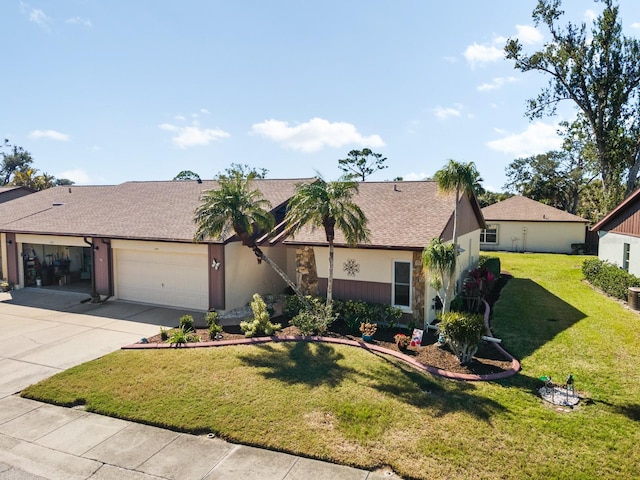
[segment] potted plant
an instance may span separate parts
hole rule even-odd
[[[365,322],[361,322],[360,327],[360,331],[362,334],[362,339],[368,342],[372,341],[373,337],[377,330],[377,324],[373,323]]]
[[[4,292],[8,292],[10,290],[11,286],[8,281],[4,280],[1,280],[0,283],[0,290]]]
[[[394,339],[397,346],[400,351],[404,351],[408,348],[409,344],[410,346],[411,338],[405,334],[399,333],[394,336]]]

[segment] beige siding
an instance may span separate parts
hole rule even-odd
[[[571,253],[571,243],[585,243],[585,224],[576,222],[548,222],[519,222],[497,221],[487,221],[489,226],[498,225],[498,244],[483,243],[480,247],[484,250],[527,252],[556,253]]]
[[[282,293],[287,285],[276,272],[265,262],[258,264],[253,251],[237,242],[226,244],[225,257],[226,261],[225,272],[225,284],[226,306],[227,310],[243,306],[250,302],[254,293],[264,295],[270,293]],[[287,255],[285,248],[271,247],[262,248],[264,253],[286,272]]]

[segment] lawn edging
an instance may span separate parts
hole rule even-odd
[[[511,360],[511,368],[502,372],[491,374],[464,374],[447,371],[433,366],[424,364],[405,354],[361,341],[338,338],[317,336],[270,336],[261,337],[213,341],[184,344],[180,347],[176,347],[167,343],[137,343],[124,346],[120,349],[127,350],[179,348],[197,348],[220,347],[235,345],[255,345],[272,342],[318,342],[344,345],[358,347],[374,352],[392,356],[410,365],[419,370],[442,377],[462,381],[488,381],[504,379],[519,373],[521,367],[520,362],[503,348],[499,343],[493,343],[494,347]],[[492,336],[489,324],[490,306],[485,302],[484,322],[488,335]]]

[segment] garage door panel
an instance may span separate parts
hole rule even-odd
[[[117,249],[116,254],[116,287],[118,297],[124,300],[137,301],[146,303],[204,310],[208,309],[208,265],[207,256],[202,254],[189,254]]]

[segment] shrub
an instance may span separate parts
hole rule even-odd
[[[166,329],[162,327],[160,327],[160,337],[162,341],[167,341],[169,337],[169,330]]]
[[[218,324],[214,322],[209,325],[209,336],[211,340],[216,340],[223,330],[222,326],[218,325]]]
[[[492,273],[495,279],[499,279],[501,271],[501,267],[500,258],[496,257],[492,257],[481,255],[479,259],[478,268],[485,268]]]
[[[218,338],[219,334],[221,334],[223,330],[222,326],[218,325],[219,316],[218,312],[214,311],[210,311],[205,314],[205,321],[208,327],[209,332],[209,336],[212,341]]]
[[[331,305],[327,307],[321,299],[315,299],[310,306],[300,311],[296,316],[291,319],[291,324],[297,327],[303,336],[316,335],[322,335],[338,316],[333,313]]]
[[[217,324],[217,323],[219,319],[219,313],[216,311],[209,311],[205,314],[204,318],[207,326],[209,327],[213,324]]]
[[[592,258],[584,261],[582,265],[582,272],[586,280],[593,284],[596,278],[600,273],[603,267],[604,263],[597,258]]]
[[[304,301],[297,295],[290,295],[285,298],[283,306],[283,314],[290,318],[294,317],[300,313],[305,307]],[[306,296],[309,301],[311,300],[311,296]]]
[[[271,335],[282,328],[280,324],[271,324],[270,317],[266,304],[259,294],[253,294],[253,299],[250,304],[253,314],[253,319],[248,319],[240,323],[240,327],[246,337],[252,337],[258,334],[263,333],[267,335]]]
[[[582,271],[586,279],[594,286],[602,290],[609,295],[625,301],[628,299],[628,289],[632,286],[640,286],[640,278],[637,277],[627,272],[616,265],[596,259],[588,259],[583,262]]]
[[[195,329],[195,325],[193,317],[190,315],[185,315],[180,318],[178,327],[186,332],[194,331]]]
[[[403,313],[401,307],[396,307],[392,305],[386,304],[374,304],[377,314],[378,320],[387,328],[391,329],[395,327],[397,322],[402,316]]]
[[[357,333],[361,323],[367,323],[376,316],[374,309],[370,303],[363,301],[349,300],[343,303],[341,314],[347,328],[352,333]]]
[[[479,343],[484,331],[484,322],[482,316],[465,313],[455,312],[448,312],[440,315],[439,331],[449,345],[461,364],[469,363],[472,359],[473,355],[477,352]]]

